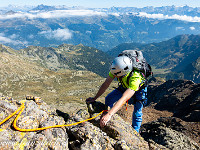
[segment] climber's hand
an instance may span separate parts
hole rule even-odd
[[[107,114],[103,115],[100,120],[100,126],[103,127],[104,127],[111,118],[111,116],[108,112]]]

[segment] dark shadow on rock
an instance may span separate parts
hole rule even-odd
[[[106,105],[98,101],[96,101],[92,103],[87,103],[88,112],[91,114],[98,113],[102,112],[103,110],[107,110],[108,108]]]
[[[63,117],[65,122],[67,122],[70,116],[69,115],[69,114],[63,112],[57,109],[56,110],[57,115]]]
[[[200,84],[196,84],[193,82],[189,80],[168,80],[168,81],[160,85],[152,86],[149,87],[148,92],[148,104],[152,103],[155,109],[160,110],[166,110],[174,113],[174,117],[178,117],[185,121],[195,122],[199,122],[200,121],[200,117],[198,117],[200,114],[200,88]]]

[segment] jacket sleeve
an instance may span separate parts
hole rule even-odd
[[[114,79],[115,78],[113,74],[110,72],[109,71],[109,76]]]

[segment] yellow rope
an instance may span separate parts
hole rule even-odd
[[[95,116],[91,118],[85,120],[70,124],[64,125],[66,124],[60,125],[50,126],[41,128],[29,129],[23,129],[19,128],[16,124],[17,123],[17,119],[19,118],[21,114],[24,110],[25,108],[24,104],[23,102],[20,108],[19,108],[12,114],[2,121],[0,124],[1,125],[13,116],[18,112],[19,112],[19,113],[14,120],[13,125],[14,128],[19,131],[24,132],[29,132],[43,130],[51,128],[58,128],[66,126],[70,126],[77,125],[84,122],[91,120],[97,117],[105,111],[107,110],[104,110]]]
[[[85,120],[70,124],[64,125],[66,124],[60,125],[50,126],[41,128],[29,129],[23,129],[19,128],[16,124],[17,124],[17,121],[23,111],[24,111],[25,107],[23,102],[22,104],[14,113],[10,115],[6,118],[0,123],[0,126],[5,122],[15,115],[15,114],[19,113],[18,114],[14,120],[13,122],[13,126],[17,131],[26,132],[30,132],[43,130],[53,128],[58,128],[68,126],[78,125],[79,124],[87,121],[92,120],[97,117],[104,112],[108,110],[104,110],[100,112],[100,113],[93,117]],[[140,134],[135,131],[135,134],[138,135]],[[0,131],[3,131],[3,129],[0,129]],[[141,139],[143,139],[142,137]]]
[[[3,120],[0,124],[1,125],[12,117],[18,112],[22,109],[22,106],[19,108],[12,114]]]

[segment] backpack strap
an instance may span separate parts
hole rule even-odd
[[[133,77],[133,70],[132,70],[127,78],[127,83],[129,86],[129,80],[132,75]]]
[[[126,87],[122,80],[123,77],[120,77],[119,80],[119,84],[120,82],[119,86],[121,86]]]

